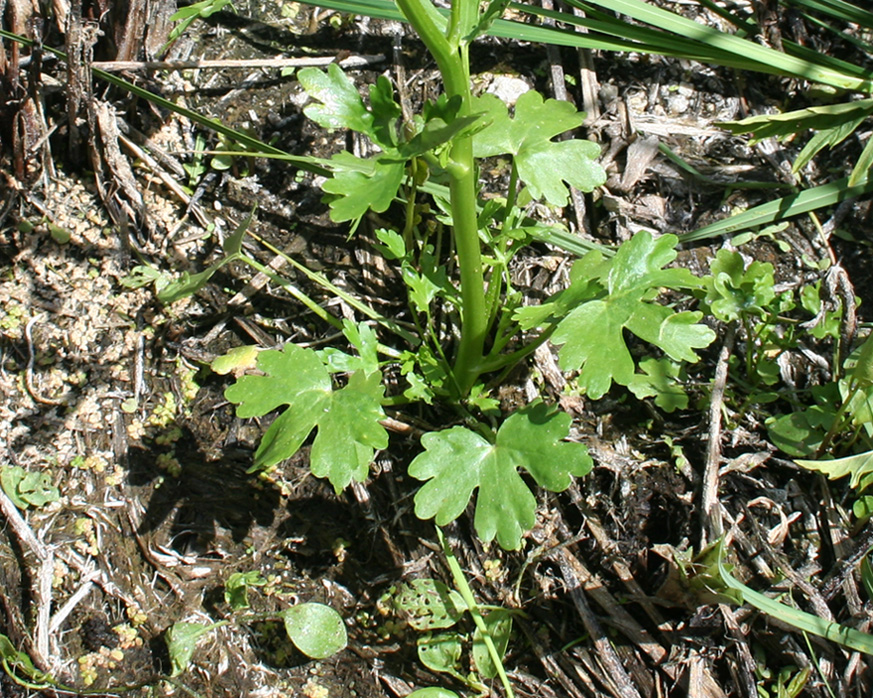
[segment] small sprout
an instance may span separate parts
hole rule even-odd
[[[177,478],[181,475],[182,469],[181,463],[179,461],[172,452],[170,453],[162,453],[157,456],[156,461],[156,465],[167,472],[172,477]]]
[[[232,372],[237,377],[241,376],[247,371],[255,368],[259,351],[258,347],[254,345],[247,345],[232,349],[225,354],[214,359],[210,365],[211,369],[216,373],[220,375],[225,375]]]

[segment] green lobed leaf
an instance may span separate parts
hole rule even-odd
[[[379,372],[378,349],[378,341],[374,330],[365,323],[357,324],[346,318],[343,322],[343,334],[358,351],[360,363],[354,367],[359,368],[366,374],[370,374]]]
[[[333,172],[333,177],[325,181],[322,187],[325,192],[334,196],[329,199],[331,219],[336,222],[355,221],[360,219],[370,210],[380,213],[388,209],[395,197],[405,175],[405,163],[395,158],[384,156],[367,159],[361,159],[348,152],[341,152],[332,157],[329,164]]]
[[[528,91],[520,97],[516,105],[514,118],[510,118],[505,104],[495,96],[486,94],[475,100],[474,111],[483,113],[484,120],[491,123],[474,136],[474,150],[477,157],[485,157],[507,154],[513,155],[519,176],[527,185],[535,199],[543,197],[552,205],[563,206],[567,204],[569,195],[565,182],[587,193],[606,181],[605,173],[595,159],[600,155],[600,147],[593,142],[582,140],[552,141],[553,137],[580,126],[585,116],[568,102],[550,99],[546,101],[537,91]]]
[[[868,451],[863,453],[832,460],[794,460],[797,464],[804,468],[825,474],[831,480],[839,479],[846,476],[850,476],[850,484],[851,488],[857,488],[861,479],[867,474],[873,473],[873,451]]]
[[[284,624],[289,638],[302,653],[313,659],[325,659],[343,650],[347,645],[347,634],[343,620],[339,613],[331,607],[320,603],[303,603],[286,610],[283,615]]]
[[[569,287],[553,295],[544,303],[520,308],[514,312],[513,318],[524,331],[545,325],[559,322],[574,308],[583,302],[596,299],[604,294],[605,289],[600,280],[608,275],[611,260],[604,260],[602,253],[598,250],[591,250],[581,259],[576,261],[571,270]]]
[[[608,391],[613,381],[626,386],[632,381],[635,373],[634,362],[624,338],[624,330],[628,329],[642,339],[659,347],[674,359],[695,362],[699,358],[694,350],[708,346],[715,338],[714,331],[698,322],[703,314],[696,312],[677,312],[649,301],[662,288],[684,289],[699,287],[702,283],[685,268],[662,268],[675,259],[677,238],[671,234],[655,239],[646,231],[640,231],[630,240],[622,245],[610,263],[605,295],[579,304],[560,321],[552,337],[554,343],[562,346],[559,352],[560,364],[564,370],[580,370],[579,383],[591,398],[598,399]],[[582,284],[586,272],[602,277],[603,271],[599,264],[581,268],[573,283]]]
[[[22,466],[1,466],[0,471],[0,486],[15,506],[21,509],[26,509],[30,506],[39,507],[58,500],[60,496],[59,489],[53,485],[50,475],[45,472],[26,471]]]
[[[18,493],[22,499],[32,506],[39,507],[58,500],[60,496],[58,488],[52,484],[51,478],[49,474],[45,472],[27,472],[18,485]]]
[[[22,510],[28,508],[28,502],[22,498],[18,490],[18,486],[23,479],[26,472],[22,466],[3,466],[0,469],[0,486],[15,506]]]
[[[834,410],[820,405],[814,405],[805,410],[767,419],[766,424],[770,440],[782,451],[792,456],[811,456],[816,452],[834,419]]]
[[[372,245],[381,252],[386,259],[393,260],[402,259],[407,255],[405,243],[402,236],[395,231],[383,228],[375,230],[375,234],[380,243]]]
[[[431,247],[427,246],[421,253],[417,267],[405,259],[401,265],[401,274],[407,289],[410,301],[417,312],[428,312],[431,303],[437,296],[450,297],[456,295],[455,290],[448,278],[446,268],[438,264]]]
[[[865,340],[857,354],[857,358],[855,363],[851,370],[851,379],[860,385],[865,386],[873,385],[873,334],[870,334]]]
[[[273,350],[262,352],[258,358],[258,367],[265,375],[246,375],[225,391],[226,398],[237,405],[237,416],[245,418],[265,415],[283,404],[289,406],[272,424],[263,437],[250,472],[270,467],[294,454],[314,428],[319,428],[310,455],[311,471],[318,477],[327,477],[338,493],[354,479],[364,480],[376,449],[386,448],[388,441],[387,433],[379,422],[385,416],[381,406],[383,391],[380,372],[366,373],[361,369],[351,375],[346,386],[338,390],[334,390],[329,372],[315,351],[288,344],[281,351]]]
[[[371,110],[373,117],[373,126],[371,138],[384,149],[389,149],[398,145],[397,123],[402,114],[402,110],[400,106],[394,99],[393,87],[389,79],[383,75],[377,79],[376,83],[369,87]]]
[[[817,323],[807,331],[818,340],[827,337],[835,339],[839,336],[840,328],[841,307],[834,311],[823,308],[821,297],[821,280],[811,284],[804,285],[800,290],[799,297],[802,307],[815,318],[817,318]]]
[[[842,379],[839,384],[840,392],[846,402],[846,407],[854,425],[864,428],[868,434],[873,435],[873,386],[869,383],[860,385],[857,390],[851,391],[848,380]]]
[[[350,129],[368,135],[373,135],[374,119],[373,114],[366,107],[355,85],[336,63],[331,63],[326,71],[316,68],[304,68],[298,71],[297,78],[308,95],[322,104],[311,104],[304,108],[305,115],[326,129]]]
[[[686,409],[688,405],[688,397],[681,379],[685,377],[681,366],[676,363],[666,359],[647,358],[639,362],[639,367],[643,370],[644,374],[636,374],[627,386],[637,398],[641,400],[648,397],[654,397],[656,405],[668,413],[672,413],[677,409]]]
[[[567,489],[573,476],[583,476],[591,470],[592,462],[584,445],[562,441],[569,433],[570,416],[537,401],[513,413],[498,430],[495,443],[491,443],[479,434],[463,427],[428,433],[421,438],[425,451],[410,463],[409,474],[416,479],[427,481],[415,496],[415,513],[424,520],[434,516],[438,525],[445,525],[460,516],[477,488],[474,524],[479,537],[486,542],[495,539],[506,549],[518,549],[522,534],[534,526],[535,520],[536,500],[519,473],[518,468],[526,470],[541,487],[557,492]]]

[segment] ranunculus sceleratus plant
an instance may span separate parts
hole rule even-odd
[[[514,550],[534,523],[536,503],[522,470],[539,486],[560,492],[593,464],[584,444],[568,441],[570,416],[538,400],[500,420],[484,381],[498,378],[549,339],[558,347],[561,368],[578,372],[577,383],[592,399],[602,397],[614,383],[629,385],[637,369],[626,342],[628,331],[676,361],[694,362],[714,337],[697,312],[679,311],[655,301],[662,291],[700,288],[700,281],[687,270],[667,266],[675,257],[676,237],[638,233],[612,256],[594,248],[572,266],[569,286],[537,306],[525,306],[510,281],[509,262],[543,224],[529,218],[528,203],[539,201],[560,208],[568,203],[570,185],[588,193],[605,182],[597,144],[584,139],[555,139],[581,126],[584,116],[570,104],[530,91],[520,96],[512,112],[496,97],[471,91],[469,47],[507,7],[507,0],[454,0],[449,11],[440,10],[428,0],[397,0],[398,7],[432,55],[443,78],[444,93],[423,106],[410,122],[404,122],[389,79],[381,77],[370,87],[367,101],[339,67],[300,70],[298,79],[312,99],[304,113],[326,129],[352,129],[372,141],[374,155],[364,158],[343,151],[328,162],[332,175],[323,185],[334,221],[356,223],[370,211],[382,213],[398,201],[404,208],[405,224],[376,232],[378,250],[398,269],[406,287],[417,336],[392,337],[389,322],[379,338],[371,325],[345,322],[344,334],[357,351],[355,357],[337,349],[316,350],[291,344],[258,353],[257,374],[243,376],[225,392],[240,417],[257,417],[286,406],[268,429],[256,453],[253,470],[269,468],[294,454],[313,431],[310,465],[314,475],[328,478],[337,491],[365,478],[376,451],[388,446],[384,407],[415,401],[441,401],[458,409],[461,424],[422,436],[423,452],[410,463],[409,474],[425,483],[415,497],[416,514],[444,525],[461,515],[476,490],[475,528],[480,538]],[[482,197],[480,159],[494,157],[510,170],[505,195]],[[408,384],[402,395],[386,395],[381,371],[389,362],[398,365]]]

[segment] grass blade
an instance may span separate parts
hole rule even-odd
[[[685,243],[734,233],[750,228],[770,224],[787,218],[834,205],[844,200],[873,192],[873,183],[869,171],[860,177],[856,186],[849,186],[849,179],[845,178],[760,205],[741,213],[691,232],[680,235],[680,239]]]
[[[718,566],[719,575],[726,586],[740,593],[744,601],[761,611],[797,629],[835,642],[846,647],[868,654],[873,654],[873,635],[868,634],[838,623],[826,620],[812,614],[804,612],[775,600],[748,587],[737,580],[727,571],[723,563],[724,551],[724,542],[719,543]]]

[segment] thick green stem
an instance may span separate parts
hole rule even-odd
[[[488,322],[488,312],[477,220],[477,172],[474,158],[472,137],[459,137],[453,144],[449,169],[452,218],[456,249],[460,271],[462,307],[461,336],[453,368],[460,397],[467,394],[480,374]],[[447,96],[461,98],[460,117],[472,114],[472,98],[470,87],[468,51],[461,37],[464,25],[469,23],[470,8],[476,8],[475,0],[453,0],[451,36],[447,37],[439,27],[434,16],[435,9],[429,0],[397,0],[397,5],[434,57],[440,70]]]
[[[454,366],[455,376],[462,394],[466,394],[473,386],[481,371],[485,339],[489,322],[476,212],[476,170],[472,154],[472,138],[463,138],[453,147],[452,156],[458,173],[453,173],[450,184],[453,227],[461,277],[462,315],[461,338]]]

